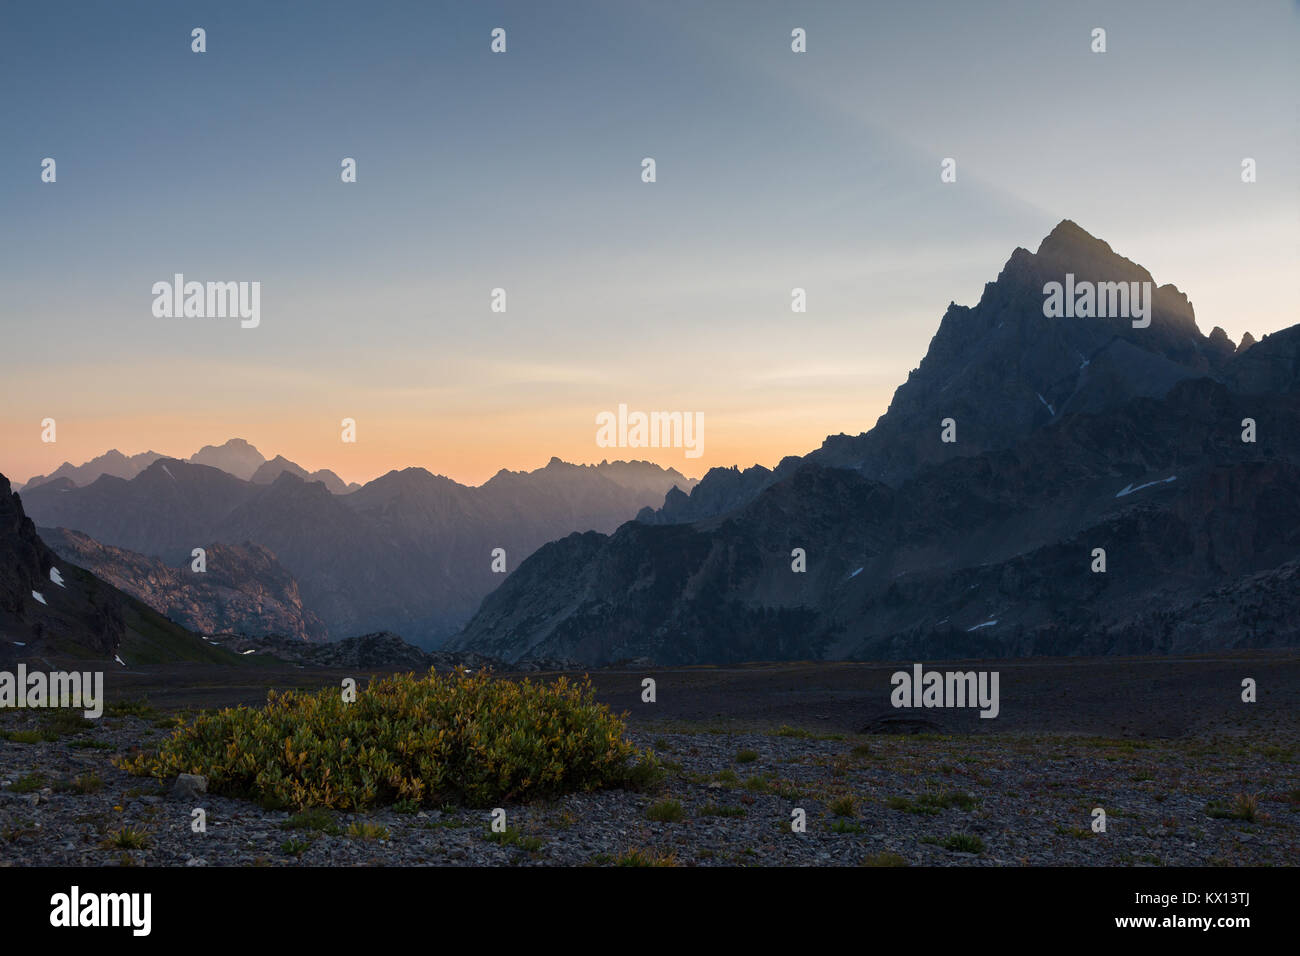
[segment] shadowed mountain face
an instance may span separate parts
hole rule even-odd
[[[58,556],[89,571],[186,628],[203,634],[236,633],[254,635],[277,634],[305,641],[324,641],[327,632],[321,621],[304,606],[295,580],[266,548],[249,542],[239,545],[209,544],[204,546],[206,570],[198,572],[190,560],[171,568],[158,559],[102,544],[81,533],[64,529],[39,529],[40,537]]]
[[[230,663],[231,654],[206,646],[199,638],[83,569],[59,558],[41,541],[17,494],[12,493],[7,478],[0,474],[0,665],[18,660],[101,659],[112,661],[115,656],[131,664],[186,660]]]
[[[675,494],[656,512],[644,512],[638,519],[651,523],[681,523],[723,514],[752,500],[757,494],[807,462],[855,470],[867,477],[896,487],[924,466],[1010,447],[1034,431],[1072,413],[1104,411],[1141,396],[1161,397],[1179,380],[1201,376],[1222,377],[1234,356],[1234,347],[1220,328],[1207,337],[1197,330],[1190,301],[1172,285],[1156,286],[1147,270],[1112,251],[1110,246],[1066,219],[1044,239],[1036,253],[1016,248],[995,282],[988,283],[975,308],[950,304],[921,364],[896,391],[889,408],[872,430],[858,436],[834,435],[806,458],[787,458],[775,469],[713,469],[688,496]],[[1130,318],[1049,318],[1044,315],[1045,284],[1065,281],[1068,272],[1076,283],[1151,283],[1152,304],[1149,328],[1134,328]],[[958,423],[956,443],[937,442],[941,421],[950,417]]]
[[[23,502],[42,526],[76,529],[101,543],[156,558],[171,566],[188,565],[192,549],[208,542],[253,542],[268,549],[298,583],[304,605],[319,617],[334,637],[386,628],[425,646],[434,645],[466,621],[486,593],[506,576],[492,571],[494,549],[501,548],[508,571],[541,544],[575,530],[611,531],[675,484],[691,486],[679,473],[644,462],[619,462],[579,467],[556,460],[532,473],[500,472],[481,487],[468,487],[420,469],[396,470],[347,495],[332,495],[321,481],[305,481],[287,467],[268,483],[242,480],[218,468],[163,458],[130,481],[106,476],[83,488],[63,479],[36,488]],[[207,573],[222,572],[210,553]],[[143,593],[146,581],[132,588]]]
[[[541,548],[487,599],[468,626],[447,645],[513,660],[535,656],[570,658],[593,664],[643,656],[664,664],[807,658],[924,659],[1055,654],[1157,653],[1296,644],[1300,637],[1300,396],[1297,392],[1299,326],[1235,351],[1223,335],[1200,336],[1185,299],[1169,286],[1156,290],[1151,327],[1135,330],[1128,320],[1044,317],[1043,284],[1069,272],[1092,281],[1147,280],[1146,272],[1068,222],[1055,229],[1035,256],[1018,249],[974,310],[951,305],[927,355],[872,431],[856,438],[834,437],[806,459],[787,459],[777,470],[711,471],[690,496],[670,493],[664,509],[606,535],[574,535]],[[955,418],[957,443],[942,443],[940,421]],[[1254,419],[1258,441],[1243,442],[1243,419]],[[806,554],[806,571],[793,570],[795,548]]]

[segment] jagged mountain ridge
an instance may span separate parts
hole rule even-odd
[[[511,658],[545,655],[597,663],[644,656],[665,664],[806,658],[903,658],[1174,651],[1297,643],[1295,580],[1300,544],[1300,411],[1296,398],[1298,326],[1234,349],[1223,334],[1199,336],[1185,298],[1168,286],[1158,291],[1151,328],[1126,330],[1110,320],[1044,318],[1040,280],[1059,269],[1107,280],[1096,264],[1110,248],[1093,240],[1075,265],[1045,240],[1046,266],[1019,249],[1007,264],[1015,282],[987,286],[978,313],[951,305],[925,359],[873,431],[855,439],[833,438],[806,459],[787,459],[777,470],[712,473],[690,495],[669,495],[680,509],[696,498],[717,508],[707,517],[645,516],[610,535],[573,535],[540,549],[485,602],[466,628],[448,646]],[[939,420],[949,414],[958,420],[958,448],[940,446]],[[1087,346],[1071,378],[1057,374],[1072,348]],[[1092,548],[1107,548],[1108,572],[1090,572]],[[1242,419],[1256,419],[1259,442],[1241,442]],[[792,549],[806,549],[808,572],[791,572]],[[1114,279],[1147,275],[1125,260]],[[989,387],[988,403],[974,401],[977,385]],[[1130,336],[1153,331],[1144,348]],[[727,501],[725,482],[742,493]]]
[[[244,439],[234,438],[219,446],[207,445],[189,457],[187,461],[216,468],[241,479],[270,484],[281,472],[288,471],[304,479],[322,481],[333,494],[344,494],[362,487],[356,483],[346,483],[333,471],[325,469],[310,473],[295,463],[281,456],[268,460],[256,448]],[[76,486],[86,486],[105,475],[127,479],[133,478],[154,462],[167,456],[151,451],[127,457],[117,450],[113,449],[77,467],[66,461],[48,476],[34,476],[24,485],[15,485],[13,490],[32,489],[55,480],[66,479]]]
[[[977,306],[949,305],[920,365],[896,391],[890,405],[871,430],[856,436],[834,435],[804,458],[787,457],[774,469],[715,469],[706,475],[688,497],[676,494],[656,511],[640,514],[639,520],[656,523],[696,521],[735,509],[806,462],[856,469],[866,476],[896,487],[920,467],[1010,446],[1035,430],[1071,412],[1102,411],[1142,395],[1159,397],[1184,378],[1204,376],[1220,379],[1238,352],[1219,327],[1206,337],[1197,329],[1190,301],[1173,285],[1157,286],[1149,272],[1066,219],[1044,239],[1035,253],[1017,247],[994,282],[987,283]],[[1043,315],[1044,284],[1063,281],[1068,272],[1079,282],[1150,282],[1153,295],[1150,327],[1137,329],[1128,318],[1049,318]],[[930,440],[946,417],[958,422],[958,442],[949,445]],[[1242,352],[1252,345],[1243,338]]]

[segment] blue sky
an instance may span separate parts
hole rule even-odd
[[[706,456],[687,462],[679,449],[646,456],[689,472],[807,452],[829,433],[868,429],[924,351],[949,300],[972,305],[1016,245],[1033,248],[1059,219],[1070,218],[1192,297],[1201,327],[1260,335],[1296,322],[1300,216],[1296,90],[1300,88],[1300,31],[1295,3],[365,3],[135,3],[6,5],[0,13],[0,68],[6,136],[0,151],[0,290],[5,300],[0,469],[18,479],[113,448],[182,454],[238,434],[275,453],[360,480],[409,463],[477,483],[501,467],[537,467],[552,455],[598,461],[593,415],[619,404],[705,413]],[[173,275],[261,281],[263,325],[154,319],[149,288]],[[338,419],[359,419],[359,446],[338,448]],[[59,447],[39,444],[39,420],[60,420]],[[359,182],[339,183],[341,157],[358,159]],[[789,312],[791,287],[808,289],[808,314]],[[939,183],[939,161],[957,158],[958,183]],[[509,292],[505,316],[487,310],[490,289]],[[790,29],[808,30],[808,53],[790,53]],[[1259,182],[1239,182],[1243,156],[1258,160]],[[508,53],[491,54],[489,31],[507,29]],[[58,183],[40,183],[40,160],[57,159]],[[657,159],[658,183],[639,181],[643,156]],[[207,29],[207,53],[190,52],[191,27]],[[1090,31],[1106,28],[1108,53],[1089,52]]]

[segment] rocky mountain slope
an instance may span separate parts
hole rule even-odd
[[[1034,255],[1018,249],[974,310],[951,305],[927,355],[872,431],[856,438],[833,437],[806,459],[787,459],[777,470],[711,473],[690,496],[670,495],[664,509],[609,534],[575,534],[541,548],[490,596],[451,646],[504,657],[547,655],[597,663],[644,656],[663,664],[783,659],[993,657],[1038,654],[1164,653],[1299,644],[1300,480],[1300,399],[1297,395],[1297,326],[1236,350],[1221,332],[1200,336],[1185,298],[1170,286],[1156,288],[1151,326],[1142,330],[1115,319],[1044,317],[1042,284],[1068,271],[1097,281],[1148,280],[1146,272],[1068,222],[1057,227]],[[940,420],[956,419],[957,442],[941,442]],[[1257,442],[1241,440],[1246,418],[1256,421]],[[806,571],[792,569],[794,549],[804,549]],[[1105,549],[1106,569],[1094,571],[1095,549]]]
[[[896,391],[890,406],[871,430],[857,436],[833,435],[806,458],[788,457],[775,468],[713,469],[688,496],[672,495],[659,510],[638,516],[648,523],[684,523],[722,514],[742,505],[807,462],[856,470],[864,476],[896,487],[921,467],[1010,447],[1038,429],[1072,413],[1104,411],[1141,396],[1160,397],[1180,380],[1199,376],[1222,377],[1239,351],[1244,353],[1254,341],[1247,336],[1238,350],[1217,326],[1208,337],[1197,329],[1190,301],[1173,285],[1157,286],[1147,269],[1115,253],[1108,244],[1065,219],[1042,241],[1036,253],[1016,248],[996,280],[987,284],[976,307],[950,304],[922,362]],[[1131,318],[1049,318],[1044,315],[1044,285],[1064,281],[1069,273],[1076,283],[1152,283],[1150,327],[1134,329]],[[934,440],[944,418],[958,422],[958,441],[947,444]]]
[[[254,635],[279,634],[301,641],[324,641],[327,631],[317,616],[303,605],[297,582],[268,549],[248,541],[240,545],[204,544],[206,570],[197,573],[189,559],[174,568],[155,558],[100,543],[78,531],[38,528],[41,539],[61,558],[87,570],[188,629],[207,635],[230,632]]]
[[[213,647],[135,599],[58,556],[42,542],[18,495],[12,492],[7,478],[0,474],[0,666],[20,660],[51,661],[70,659],[101,659],[119,665],[176,661],[202,661],[212,663],[234,663],[236,659],[229,653]]]
[[[82,488],[65,479],[48,482],[24,496],[25,505],[41,525],[77,530],[104,544],[156,558],[173,567],[188,562],[192,549],[208,542],[253,542],[270,550],[297,581],[303,601],[335,637],[380,629],[394,631],[417,643],[431,647],[458,628],[505,575],[493,570],[493,550],[502,548],[507,572],[543,543],[575,530],[611,531],[675,485],[692,487],[679,473],[644,462],[618,462],[579,467],[553,459],[546,467],[528,473],[502,471],[480,487],[469,487],[417,468],[391,472],[347,495],[332,494],[322,482],[307,480],[284,468],[269,484],[241,479],[216,467],[162,458],[129,481],[107,475]],[[210,555],[207,573],[219,570]]]

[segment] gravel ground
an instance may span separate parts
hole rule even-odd
[[[108,715],[87,728],[65,724],[56,735],[47,716],[12,710],[0,718],[0,865],[203,866],[286,865],[601,865],[640,859],[679,865],[1195,865],[1296,864],[1300,857],[1300,744],[1291,733],[1263,741],[1237,735],[1201,739],[1131,740],[1059,735],[887,735],[821,734],[791,728],[739,732],[683,725],[630,732],[638,746],[654,749],[670,768],[664,784],[652,792],[602,791],[524,805],[506,805],[507,834],[492,838],[489,809],[446,807],[413,813],[325,814],[306,821],[244,801],[209,795],[188,801],[171,798],[165,782],[130,775],[113,766],[113,757],[133,747],[154,745],[168,733],[163,715]],[[191,812],[197,805],[206,811],[207,833],[191,832]],[[791,832],[793,809],[806,811],[806,833]],[[1106,812],[1106,832],[1091,831],[1093,808]],[[132,835],[143,835],[144,848],[122,848]]]

